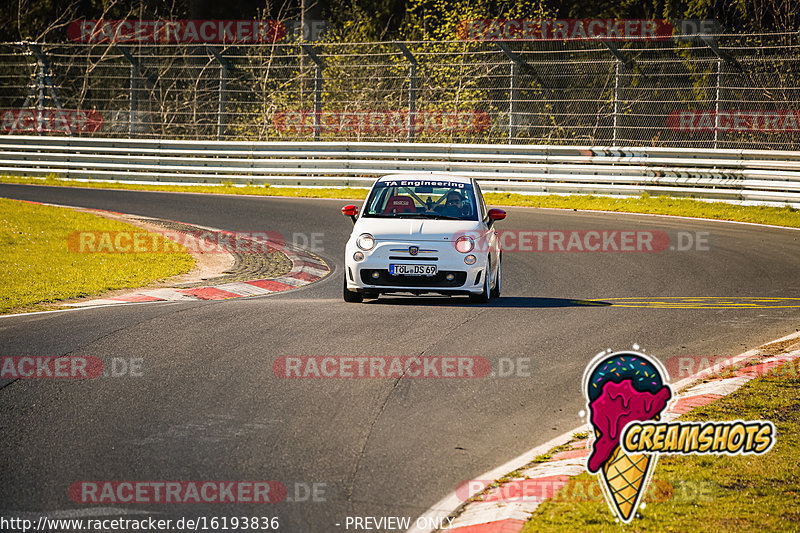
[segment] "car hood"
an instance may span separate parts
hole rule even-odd
[[[477,221],[442,220],[406,219],[393,219],[363,218],[358,219],[353,232],[354,236],[370,232],[377,241],[452,241],[459,236],[465,233],[474,233],[482,230],[482,223]]]

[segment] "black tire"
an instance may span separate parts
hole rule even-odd
[[[483,277],[483,291],[478,294],[470,294],[469,297],[470,301],[474,303],[488,303],[491,297],[490,282],[489,280],[490,276],[490,272],[489,263],[487,260],[487,269]]]
[[[501,273],[502,255],[498,255],[498,263],[496,269],[496,282],[495,287],[491,291],[491,298],[499,298],[501,293]]]
[[[350,291],[347,287],[346,278],[343,278],[343,298],[345,302],[352,303],[361,303],[363,300],[363,296],[356,292]]]

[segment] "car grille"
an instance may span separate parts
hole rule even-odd
[[[384,269],[364,269],[360,271],[361,281],[366,284],[378,286],[422,287],[454,288],[463,286],[467,276],[466,272],[452,271],[439,271],[435,276],[394,276],[389,274],[388,270]],[[446,280],[446,275],[452,273],[456,277],[451,281]],[[372,277],[373,272],[378,272],[380,276],[376,279]]]

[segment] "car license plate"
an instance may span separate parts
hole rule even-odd
[[[402,264],[389,264],[389,273],[392,275],[428,276],[434,276],[437,272],[437,267],[434,265],[424,265]]]

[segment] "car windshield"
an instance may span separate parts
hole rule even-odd
[[[473,189],[468,183],[454,181],[420,180],[405,180],[383,181],[376,183],[369,196],[366,209],[363,216],[379,218],[426,218],[448,220],[478,220],[477,205]]]

